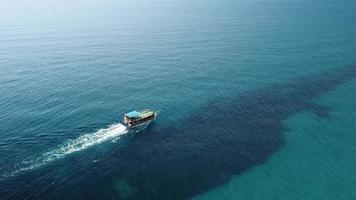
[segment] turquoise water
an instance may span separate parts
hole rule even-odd
[[[355,188],[355,162],[354,156],[355,150],[355,138],[352,134],[354,130],[356,116],[351,110],[355,109],[356,105],[351,91],[355,91],[355,80],[348,84],[340,87],[334,91],[316,100],[320,104],[334,108],[327,119],[322,119],[311,112],[303,112],[292,116],[284,123],[288,130],[285,133],[287,143],[285,147],[275,155],[264,165],[240,176],[234,177],[226,184],[209,192],[199,196],[193,199],[273,199],[277,198],[286,199],[349,199],[355,196],[354,188]],[[345,113],[349,116],[345,119]]]
[[[116,2],[110,1],[96,1],[72,3],[68,1],[37,4],[30,1],[14,3],[8,1],[0,11],[0,199],[308,199],[356,199],[355,185],[355,124],[356,50],[356,4],[351,1],[288,1],[284,2],[276,1],[155,1],[151,2],[131,1]],[[150,108],[159,111],[158,119],[145,132],[129,135],[119,123],[124,112],[143,108]]]

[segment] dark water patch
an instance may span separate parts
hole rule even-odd
[[[169,127],[152,126],[142,134],[129,138],[126,145],[118,145],[111,153],[100,158],[100,162],[89,163],[81,160],[79,155],[64,160],[57,166],[49,166],[44,169],[12,179],[10,183],[0,183],[1,188],[8,188],[2,192],[5,199],[59,199],[183,199],[187,199],[220,186],[225,183],[233,176],[238,175],[266,162],[272,155],[280,150],[285,143],[283,122],[293,114],[304,111],[311,111],[324,118],[328,116],[330,108],[312,103],[313,99],[333,90],[339,85],[356,76],[356,65],[352,64],[323,74],[298,78],[288,82],[269,85],[260,89],[244,93],[234,98],[228,99],[216,99],[193,113],[189,117],[176,122]],[[61,167],[66,167],[66,174],[60,177],[56,172],[62,171]],[[164,113],[160,113],[160,117],[164,117]],[[71,167],[75,161],[77,166]]]

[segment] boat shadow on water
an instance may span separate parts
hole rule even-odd
[[[86,183],[81,184],[81,190],[76,184],[80,182],[80,178],[73,177],[59,188],[54,186],[49,188],[50,192],[42,193],[41,199],[66,199],[74,197],[80,199],[188,199],[227,183],[232,176],[238,175],[266,162],[272,155],[280,150],[285,144],[284,132],[286,128],[283,125],[284,121],[293,114],[305,111],[312,111],[322,118],[326,118],[331,108],[312,103],[313,99],[333,90],[347,81],[356,77],[356,64],[335,69],[318,75],[297,78],[287,82],[269,85],[260,89],[244,93],[234,98],[228,99],[216,99],[193,113],[189,117],[175,122],[168,126],[158,126],[153,123],[141,132],[133,134],[126,145],[116,147],[110,156],[105,161],[94,163],[99,172],[83,172],[86,176]],[[32,185],[33,189],[39,189],[40,185]],[[160,117],[164,116],[163,111]]]

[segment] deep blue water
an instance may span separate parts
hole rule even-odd
[[[356,4],[351,1],[252,1],[155,1],[151,2],[131,1],[117,3],[110,1],[71,4],[65,0],[63,4],[53,2],[36,5],[18,1],[23,7],[9,3],[2,8],[0,25],[0,199],[260,199],[356,199],[355,153],[356,103],[356,23]],[[158,119],[145,131],[138,133],[128,133],[118,124],[126,111],[149,108],[159,111]]]

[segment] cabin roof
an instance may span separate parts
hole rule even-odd
[[[134,118],[140,117],[141,113],[137,111],[132,111],[128,113],[126,113],[126,115],[127,117]]]

